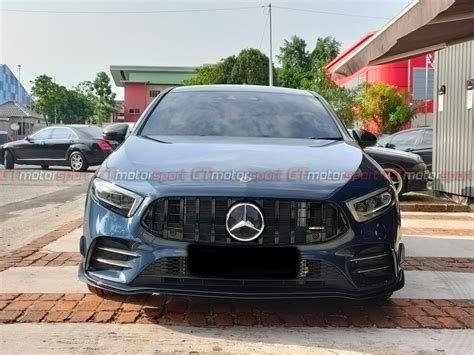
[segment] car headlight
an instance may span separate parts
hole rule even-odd
[[[386,189],[379,190],[364,196],[345,202],[351,212],[356,221],[363,222],[373,218],[385,212],[392,204],[397,199],[396,194],[392,188]]]
[[[119,214],[130,217],[134,214],[142,202],[143,201],[143,197],[133,192],[106,181],[96,177],[92,182],[91,187],[91,195],[106,207]]]

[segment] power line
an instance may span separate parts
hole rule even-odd
[[[269,15],[267,14],[263,30],[260,42],[259,49],[260,51],[263,43],[263,41],[266,30],[269,18]]]
[[[363,15],[351,14],[334,12],[322,11],[310,9],[297,8],[278,6],[273,6],[273,8],[276,8],[286,10],[305,12],[321,14],[340,16],[353,17],[363,18],[378,19],[382,19],[387,20],[390,18],[373,16]]]
[[[239,7],[219,8],[197,9],[173,10],[150,10],[146,11],[142,10],[138,11],[72,11],[50,10],[34,10],[12,9],[0,9],[0,12],[4,11],[5,12],[32,13],[64,14],[129,14],[145,14],[168,13],[183,13],[206,12],[229,11],[262,8],[266,6],[247,6],[245,7]]]

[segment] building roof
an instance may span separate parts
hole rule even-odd
[[[139,83],[144,83],[168,85],[180,85],[184,79],[188,79],[194,76],[196,72],[196,67],[164,66],[142,66],[120,65],[111,65],[109,68],[116,86],[124,86],[124,82]]]
[[[474,38],[474,2],[470,0],[414,0],[411,4],[389,22],[379,31],[332,67],[332,75],[334,79],[349,76],[368,64],[373,65],[388,63],[414,57],[441,49],[447,46]]]
[[[41,115],[26,107],[16,102],[12,101],[8,101],[0,105],[0,118],[34,118],[41,119],[42,117]]]

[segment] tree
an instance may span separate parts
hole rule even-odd
[[[231,72],[231,82],[235,84],[264,85],[268,85],[269,79],[269,62],[268,57],[257,49],[249,48],[251,49],[245,49],[240,52],[236,59]]]
[[[96,77],[92,84],[93,89],[96,96],[97,100],[95,104],[95,119],[96,123],[100,125],[108,119],[115,108],[115,98],[116,94],[112,92],[111,84],[110,83],[110,79],[105,72],[99,72]]]
[[[315,47],[310,56],[313,67],[322,67],[326,66],[329,62],[338,56],[340,52],[341,43],[337,41],[333,36],[323,37],[318,37],[316,43]]]
[[[53,122],[55,117],[58,115],[58,111],[64,103],[66,89],[54,82],[54,79],[44,74],[37,77],[32,83],[32,95],[34,100],[32,106],[33,110],[43,115],[48,122]]]
[[[306,42],[301,38],[293,35],[290,40],[285,40],[283,45],[280,49],[280,53],[277,57],[282,67],[278,71],[278,84],[284,87],[300,88],[304,80],[310,80],[309,76],[311,75],[311,59],[307,50],[306,49]]]
[[[373,121],[379,126],[379,133],[385,133],[390,134],[399,130],[402,125],[409,121],[416,113],[416,109],[408,104],[408,100],[407,93],[400,91],[394,86],[380,82],[378,83],[371,83],[364,86],[361,99],[359,105],[359,116],[361,121],[366,124]]]
[[[34,100],[32,106],[34,110],[41,114],[46,118],[48,123],[63,123],[67,124],[78,123],[84,123],[93,115],[95,102],[92,93],[85,94],[79,87],[84,87],[79,85],[73,90],[69,90],[65,87],[56,83],[51,77],[43,74],[39,76],[33,81],[32,92]]]
[[[230,56],[223,59],[219,62],[215,64],[207,64],[196,69],[196,74],[193,78],[183,81],[184,85],[228,84],[243,84],[268,85],[268,57],[258,50],[254,49],[243,49],[238,56]]]

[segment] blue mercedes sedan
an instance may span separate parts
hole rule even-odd
[[[379,165],[361,149],[377,142],[374,136],[363,130],[347,131],[325,100],[314,92],[270,87],[217,85],[173,88],[160,94],[150,105],[132,129],[126,124],[113,125],[104,133],[107,139],[123,143],[107,159],[93,177],[88,191],[80,249],[83,258],[78,275],[95,294],[113,293],[126,294],[176,294],[244,298],[281,298],[338,297],[360,299],[385,299],[404,285],[404,274],[400,266],[404,258],[404,248],[400,240],[400,214],[397,193]]]

